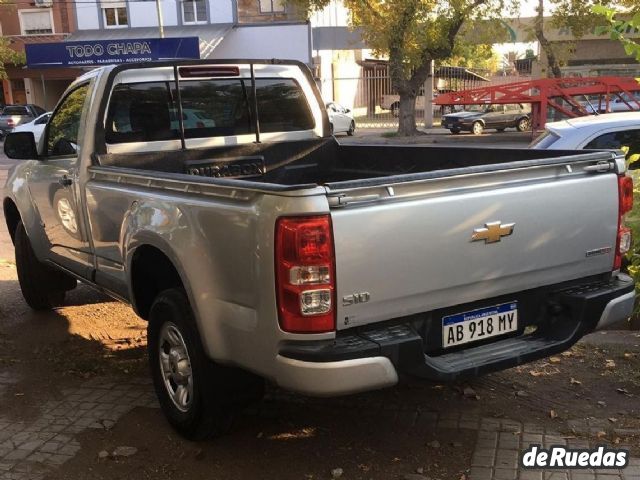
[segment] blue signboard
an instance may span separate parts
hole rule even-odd
[[[27,66],[31,68],[96,66],[114,64],[181,59],[200,59],[198,37],[183,37],[181,38],[154,38],[136,39],[75,41],[25,45]]]

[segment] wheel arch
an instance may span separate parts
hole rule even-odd
[[[21,216],[17,206],[15,202],[10,198],[8,197],[3,200],[3,211],[7,228],[13,244],[15,245],[15,235],[16,229],[18,225],[21,220]]]
[[[151,306],[159,293],[170,288],[184,288],[195,313],[196,307],[192,300],[191,289],[185,273],[177,257],[169,246],[160,238],[143,237],[136,240],[135,245],[127,251],[127,268],[131,303],[134,310],[141,318],[148,320]]]

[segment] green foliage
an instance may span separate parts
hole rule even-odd
[[[605,25],[599,25],[595,33],[608,35],[612,40],[616,40],[621,42],[625,50],[626,54],[640,61],[640,45],[636,40],[630,39],[627,35],[629,31],[640,30],[640,12],[619,12],[614,8],[600,4],[592,6],[592,12],[600,17],[600,19],[606,21]]]
[[[26,61],[25,54],[16,52],[15,50],[11,49],[8,39],[4,37],[0,37],[0,80],[6,79],[6,74],[5,65],[9,64],[18,65],[23,65]]]
[[[453,58],[472,58],[476,53],[478,58],[487,57],[481,46],[491,44],[501,39],[502,32],[506,38],[506,29],[496,24],[488,24],[487,19],[499,19],[508,0],[449,0],[445,2],[437,0],[343,0],[351,15],[350,26],[359,28],[365,42],[377,55],[389,57],[390,75],[393,87],[400,95],[399,133],[403,135],[416,134],[415,119],[415,99],[418,91],[428,76],[432,61],[442,61]],[[299,8],[308,12],[321,9],[328,5],[330,0],[289,0]]]

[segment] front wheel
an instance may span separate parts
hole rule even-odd
[[[26,302],[33,310],[49,310],[61,306],[64,302],[66,291],[74,288],[77,284],[76,279],[39,261],[34,252],[29,238],[22,222],[20,220],[15,232],[15,247],[16,267],[20,288]]]
[[[530,120],[525,117],[520,119],[517,123],[516,127],[519,132],[524,132],[529,130],[530,128]]]
[[[472,126],[472,133],[475,135],[480,135],[483,133],[484,129],[484,127],[482,123],[477,121],[478,122],[474,122]]]
[[[217,436],[227,433],[233,422],[234,413],[250,401],[261,398],[264,386],[261,379],[238,369],[222,366],[209,359],[204,351],[186,293],[181,289],[168,289],[158,295],[151,308],[148,329],[148,354],[155,390],[161,407],[168,421],[180,434],[189,439],[200,439]]]
[[[352,120],[348,132],[347,130],[347,134],[348,136],[352,136],[354,135],[356,126],[355,125],[355,121]]]

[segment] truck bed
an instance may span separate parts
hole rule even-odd
[[[95,165],[170,174],[184,174],[217,180],[224,179],[238,179],[261,189],[274,190],[290,190],[325,185],[333,189],[356,188],[388,183],[388,177],[394,177],[393,182],[413,181],[422,179],[532,166],[595,160],[611,160],[611,154],[604,152],[578,154],[574,151],[515,149],[490,149],[423,145],[415,146],[363,145],[341,145],[333,137],[315,140],[237,145],[205,149],[188,149],[175,151],[95,155],[94,160]]]

